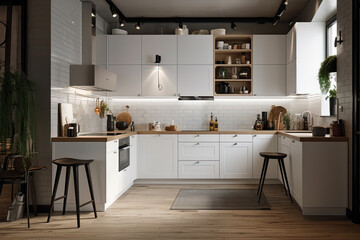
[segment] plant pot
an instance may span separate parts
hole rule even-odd
[[[330,99],[329,97],[330,109],[330,116],[334,116],[337,115],[337,99],[332,97]]]

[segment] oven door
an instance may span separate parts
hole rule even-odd
[[[130,146],[126,146],[128,147],[120,148],[119,151],[119,168],[118,170],[119,172],[126,168],[130,165]]]

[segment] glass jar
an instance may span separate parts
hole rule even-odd
[[[221,67],[222,68],[218,68],[217,71],[217,77],[215,78],[220,79],[226,79],[226,75],[227,75],[226,69]]]

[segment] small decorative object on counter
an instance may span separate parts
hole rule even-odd
[[[307,116],[304,116],[303,119],[303,130],[308,130],[308,120]]]
[[[175,131],[176,127],[175,125],[175,121],[173,120],[172,119],[170,127],[170,131]]]
[[[75,137],[75,131],[74,127],[68,127],[67,132],[67,137]]]
[[[260,118],[260,114],[257,114],[257,120],[255,121],[254,128],[256,130],[262,130],[263,128],[263,124]]]
[[[338,120],[340,121],[333,121],[332,125],[331,123],[330,126],[330,136],[335,137],[345,136],[345,130],[344,121],[341,119]]]
[[[131,115],[129,113],[129,111],[128,113],[130,107],[128,105],[124,106],[126,107],[126,111],[122,112],[117,115],[116,120],[117,122],[121,122],[123,121],[127,123],[129,128],[130,124],[131,126],[132,119]]]
[[[135,125],[133,120],[131,126],[131,131],[134,132],[135,130]]]
[[[121,122],[117,122],[116,125],[117,129],[120,130],[125,130],[129,127],[128,123],[124,121],[119,121]]]
[[[215,118],[214,127],[214,131],[218,131],[218,121],[216,116]]]
[[[161,131],[161,123],[158,121],[154,121],[153,124],[154,128],[152,129],[155,131]]]
[[[290,114],[288,113],[287,112],[284,116],[283,120],[285,127],[286,130],[290,130]]]
[[[263,126],[263,130],[267,130],[267,113],[268,112],[264,111],[262,113],[262,120]]]
[[[211,111],[211,115],[209,125],[209,131],[214,131],[214,125],[213,114]]]
[[[107,115],[107,131],[114,131],[114,116],[112,114],[110,115],[111,114]]]
[[[99,116],[100,118],[104,118],[106,116],[104,115],[108,113],[112,114],[112,111],[109,109],[108,104],[109,103],[107,103],[103,100],[101,100],[100,103],[100,112]]]
[[[312,129],[312,134],[313,136],[317,136],[324,137],[326,134],[326,129],[324,127],[318,126],[314,126]]]
[[[265,129],[269,130],[273,130],[274,129],[273,124],[270,118],[268,118],[267,121],[267,128]]]

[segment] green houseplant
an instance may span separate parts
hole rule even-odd
[[[334,56],[330,56],[324,60],[321,64],[321,66],[318,73],[318,82],[319,80],[320,89],[323,94],[327,94],[329,91],[331,86],[330,73],[332,72],[336,72],[337,70],[337,58],[335,54]]]
[[[24,169],[26,169],[32,165],[32,158],[35,147],[35,97],[34,93],[35,87],[33,83],[27,79],[25,75],[20,71],[6,68],[3,72],[0,73],[0,139],[0,150],[5,152],[5,150],[14,155],[21,155],[23,158]],[[25,159],[30,159],[30,166],[25,163]]]
[[[337,102],[336,104],[337,94],[337,89],[335,85],[334,84],[333,89],[329,90],[329,94],[326,98],[326,100],[329,99],[330,103],[330,115],[333,116],[337,114],[336,112],[336,108]]]

